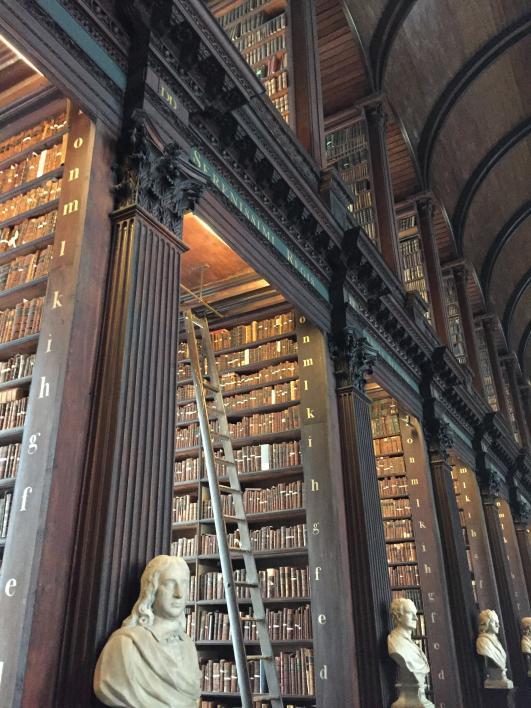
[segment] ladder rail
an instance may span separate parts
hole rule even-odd
[[[192,317],[185,312],[185,322],[194,387],[196,391],[198,415],[203,446],[207,476],[209,484],[214,522],[217,538],[228,612],[234,647],[235,660],[237,669],[240,694],[242,701],[242,708],[252,708],[252,696],[248,672],[247,660],[240,620],[238,600],[234,585],[232,567],[221,503],[221,496],[219,491],[215,465],[214,449],[211,442],[209,425],[199,360],[199,356]]]
[[[242,585],[249,585],[249,593],[255,619],[259,646],[261,650],[261,669],[267,681],[267,694],[262,698],[270,701],[272,708],[284,708],[273,650],[265,617],[265,611],[255,559],[252,550],[251,537],[243,501],[243,494],[236,466],[230,433],[213,346],[206,319],[195,319],[190,308],[185,311],[186,330],[201,434],[205,454],[204,458],[211,497],[212,510],[216,532],[230,624],[233,640],[243,708],[252,708],[252,695],[247,662],[252,658],[246,655],[236,588],[239,584],[235,583],[225,520],[229,516],[223,512],[220,493],[231,493],[235,518],[238,527],[246,580]],[[228,488],[220,485],[216,472],[216,459],[212,438],[213,433],[210,428],[210,415],[212,411],[207,405],[205,389],[214,394],[214,406],[218,416],[218,432],[221,442],[229,484]],[[196,324],[201,330],[202,356],[206,358],[209,380],[208,387],[202,374],[195,330]],[[256,695],[255,702],[261,698]],[[247,690],[242,689],[245,683]]]

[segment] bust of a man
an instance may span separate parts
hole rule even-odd
[[[521,650],[524,655],[525,661],[526,659],[528,677],[531,677],[531,617],[524,617],[521,621],[522,638],[521,639]]]
[[[491,688],[495,689],[504,688],[508,689],[513,687],[513,683],[506,677],[506,653],[498,638],[499,626],[500,626],[498,617],[495,611],[486,609],[479,614],[479,633],[476,642],[476,647],[477,653],[485,658],[487,675],[484,684],[484,688]]]
[[[412,638],[412,634],[416,627],[417,621],[417,610],[415,604],[410,600],[403,597],[393,600],[390,608],[394,624],[394,628],[390,633],[387,640],[389,656],[399,665],[399,674],[396,686],[399,691],[399,698],[392,704],[392,708],[434,708],[433,703],[426,698],[426,678],[430,670],[429,664],[425,655]]]
[[[124,708],[197,708],[199,699],[201,674],[198,663],[197,653],[192,639],[185,634],[185,612],[190,572],[184,559],[172,556],[160,555],[150,561],[142,574],[140,594],[129,617],[122,623],[122,627],[112,634],[105,645],[97,662],[94,677],[94,691],[99,700],[108,706]]]

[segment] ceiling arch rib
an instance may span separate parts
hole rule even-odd
[[[531,133],[531,119],[527,118],[512,130],[507,133],[497,144],[492,147],[473,171],[462,190],[452,220],[452,224],[456,240],[456,245],[461,254],[463,250],[463,243],[464,227],[471,202],[484,179],[496,164],[513,147]]]
[[[492,274],[497,260],[505,246],[508,245],[513,235],[531,214],[531,201],[528,201],[516,212],[512,216],[506,223],[490,246],[482,266],[480,280],[486,300],[488,300]]]
[[[515,287],[509,299],[505,308],[502,323],[503,329],[505,333],[507,341],[509,341],[509,329],[514,312],[526,290],[531,284],[531,267],[519,281]]]
[[[526,357],[525,357],[527,348],[531,340],[531,321],[530,321],[524,331],[521,337],[518,347],[518,358],[522,372],[527,373],[528,377],[531,373],[531,372],[526,372]]]
[[[416,0],[389,0],[379,20],[370,42],[369,53],[376,90],[381,90],[387,62],[396,35]]]
[[[531,29],[531,13],[527,13],[524,17],[517,20],[483,45],[462,67],[459,71],[447,85],[437,100],[430,112],[422,130],[418,145],[418,158],[424,185],[428,185],[433,148],[440,130],[452,108],[467,88],[485,68],[510,47],[520,40],[528,36]]]

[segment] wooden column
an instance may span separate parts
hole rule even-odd
[[[379,101],[364,106],[371,172],[371,192],[374,205],[380,251],[386,263],[393,273],[402,281],[402,272],[395,213],[392,186],[387,153],[386,134],[387,115],[383,102]]]
[[[288,29],[291,39],[291,74],[293,78],[293,90],[289,96],[294,105],[294,123],[290,114],[290,124],[303,146],[312,156],[320,168],[324,168],[326,164],[324,133],[324,121],[321,86],[315,2],[289,2],[288,7]]]
[[[510,394],[512,399],[513,407],[520,439],[521,446],[530,448],[530,431],[528,430],[517,378],[515,355],[511,355],[503,359],[506,369],[508,378]]]
[[[464,704],[468,706],[477,705],[481,699],[481,676],[474,650],[477,626],[477,615],[471,580],[451,472],[451,467],[448,463],[449,450],[452,446],[452,439],[449,433],[449,426],[443,419],[442,413],[428,386],[424,385],[424,431],[428,446],[428,452],[435,505],[441,537],[441,542],[447,581],[448,597],[454,635],[456,655]]]
[[[531,598],[531,528],[530,524],[531,516],[531,507],[527,501],[518,494],[514,500],[511,500],[511,506],[517,542],[523,569],[528,597]]]
[[[109,210],[113,207],[110,191],[110,167],[115,157],[108,135],[79,110],[71,109],[64,174],[39,342],[30,395],[7,543],[3,561],[0,600],[0,705],[11,708],[58,705],[53,696],[63,635],[68,586],[75,540],[80,488],[83,481],[87,431],[90,419],[92,388],[97,355],[110,240]]]
[[[508,665],[510,675],[516,687],[526,687],[527,673],[520,647],[520,619],[512,584],[511,570],[506,550],[503,531],[501,527],[497,503],[499,498],[501,483],[497,473],[484,464],[478,472],[486,525],[498,587],[503,622],[507,644],[505,648],[508,656]]]
[[[496,395],[498,402],[499,411],[504,415],[509,426],[509,430],[512,430],[505,389],[501,367],[497,349],[494,318],[492,316],[482,319],[484,329],[486,342]]]
[[[182,213],[195,204],[203,179],[181,155],[177,147],[170,144],[161,154],[150,137],[146,123],[140,114],[134,119],[116,190],[118,206],[112,214],[113,238],[104,327],[84,483],[82,492],[76,554],[70,590],[70,606],[58,705],[91,706],[91,684],[95,661],[106,639],[127,615],[138,592],[140,575],[147,561],[157,554],[169,552],[174,459],[176,363],[178,326],[179,260],[184,247],[179,239]]]
[[[364,338],[357,336],[350,328],[336,334],[332,350],[336,373],[339,428],[344,486],[344,497],[347,514],[347,535],[351,560],[351,589],[356,634],[360,706],[388,706],[391,700],[390,685],[393,669],[387,653],[386,638],[390,628],[389,609],[391,598],[385,543],[370,420],[370,399],[364,394],[364,375],[369,372],[375,354]]]
[[[436,332],[443,343],[450,349],[450,343],[447,310],[442,273],[432,222],[434,210],[434,205],[432,199],[428,197],[416,199],[416,204],[418,219],[418,228],[421,239],[425,264],[427,283]]]
[[[479,358],[473,317],[469,299],[467,285],[469,272],[465,265],[460,265],[452,267],[456,289],[458,304],[461,316],[461,321],[467,353],[467,362],[472,372],[474,385],[478,392],[484,395],[483,385],[479,363]]]

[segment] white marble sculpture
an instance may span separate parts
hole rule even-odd
[[[531,617],[524,617],[521,621],[522,636],[521,643],[521,650],[524,655],[526,661],[527,669],[527,674],[531,679]]]
[[[394,628],[388,636],[387,642],[389,656],[398,664],[399,672],[396,687],[399,692],[399,698],[392,704],[391,708],[434,708],[434,704],[426,698],[426,678],[430,670],[429,664],[425,655],[412,638],[412,634],[416,627],[417,621],[417,609],[411,600],[403,598],[394,599],[390,608],[394,624]]]
[[[112,634],[105,645],[97,662],[94,677],[94,690],[96,695],[105,705],[124,708],[197,708],[200,694],[200,681],[201,677],[195,645],[185,633],[185,611],[190,575],[188,566],[182,558],[160,555],[150,561],[142,574],[140,594],[129,617],[122,623],[122,627]]]
[[[479,614],[479,633],[476,642],[476,649],[478,654],[484,657],[486,668],[486,678],[484,682],[484,687],[488,689],[509,689],[513,688],[513,682],[507,678],[506,659],[506,653],[498,638],[499,624],[499,620],[495,611],[487,609],[483,611]]]

